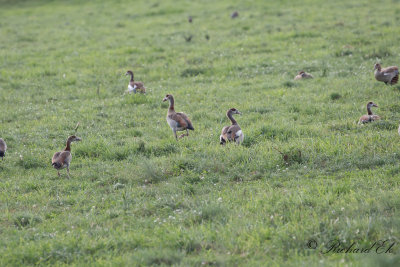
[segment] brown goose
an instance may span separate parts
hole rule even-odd
[[[128,85],[128,89],[127,92],[129,93],[133,92],[136,93],[137,91],[144,94],[145,92],[146,94],[146,88],[145,88],[143,83],[141,82],[135,82],[134,79],[134,75],[132,71],[130,70],[128,70],[125,75],[130,75],[130,81]]]
[[[377,64],[374,65],[374,75],[377,81],[380,81],[386,83],[384,84],[388,84],[392,85],[397,83],[399,78],[399,71],[397,66],[393,66],[384,68],[382,69],[381,65],[377,63]]]
[[[233,118],[233,114],[237,114],[241,115],[241,114],[237,109],[233,108],[232,108],[228,110],[226,114],[227,116],[230,120],[232,124],[231,126],[226,126],[222,129],[220,137],[220,144],[223,145],[228,141],[232,141],[238,144],[242,143],[244,138],[244,135],[240,127],[237,123],[235,119]]]
[[[69,170],[69,166],[72,158],[71,153],[71,142],[77,141],[81,141],[81,138],[74,136],[76,135],[71,135],[67,140],[66,146],[64,150],[59,152],[57,152],[53,155],[52,162],[52,166],[56,169],[58,170],[58,176],[60,176],[60,174],[59,170],[65,168],[66,166],[67,170],[68,178],[70,178]]]
[[[301,71],[298,73],[299,74],[295,76],[294,80],[307,79],[312,78],[314,77],[310,74],[305,72],[305,71]]]
[[[5,153],[7,149],[7,146],[5,142],[1,137],[0,139],[0,156],[2,159],[3,161],[4,159]]]
[[[373,102],[368,102],[367,104],[367,108],[368,114],[366,115],[361,116],[359,120],[358,124],[363,124],[378,120],[381,118],[377,115],[374,115],[371,110],[371,107],[379,107]]]
[[[178,131],[182,131],[186,130],[186,134],[183,134],[178,137],[181,138],[185,136],[189,136],[189,134],[188,130],[194,130],[193,126],[190,120],[185,113],[175,112],[174,107],[174,99],[172,95],[168,94],[167,94],[163,100],[163,102],[169,100],[170,103],[167,115],[167,121],[173,132],[176,139],[177,140],[178,138],[176,132]]]

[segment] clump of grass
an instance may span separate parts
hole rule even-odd
[[[274,146],[273,147],[274,149],[281,154],[284,164],[289,165],[291,165],[295,163],[301,164],[304,161],[301,150],[296,148],[285,150],[287,151],[283,151],[283,152]]]
[[[381,47],[377,49],[375,49],[375,48],[371,51],[364,54],[363,57],[365,59],[377,59],[377,58],[381,59],[386,57],[393,56],[393,54],[390,49],[390,48],[385,47]]]
[[[185,69],[185,70],[181,72],[181,77],[190,77],[197,76],[201,74],[204,74],[205,72],[205,70],[204,69],[192,68],[189,68]]]
[[[25,156],[21,156],[17,164],[25,169],[46,168],[44,167],[49,166],[51,165],[51,161],[48,166],[42,159],[37,156],[29,155],[23,155]]]
[[[342,96],[338,93],[331,93],[330,95],[330,99],[333,100],[337,100],[341,98]]]
[[[194,215],[194,217],[192,220],[193,223],[204,223],[209,221],[213,221],[213,222],[218,221],[222,222],[225,221],[226,211],[226,210],[222,208],[219,204],[213,203],[215,204],[210,204],[207,206],[201,209],[201,211]]]
[[[165,176],[159,166],[154,162],[150,160],[144,160],[142,164],[141,165],[141,174],[145,183],[149,183],[153,184],[158,183],[163,180]]]
[[[272,140],[277,139],[281,141],[286,141],[293,136],[293,132],[290,130],[284,128],[280,128],[273,126],[269,126],[262,126],[261,131],[260,129],[261,135],[264,135],[267,139],[271,139]]]
[[[292,81],[285,81],[283,84],[284,87],[288,87],[289,88],[297,86],[297,84]]]
[[[384,120],[379,120],[381,121],[377,121],[372,124],[373,128],[375,128],[383,130],[388,130],[388,131],[392,130],[397,129],[398,125],[393,122],[388,121]]]
[[[133,263],[140,263],[145,266],[177,266],[181,261],[183,257],[183,253],[176,250],[166,249],[149,249],[147,250],[140,250],[135,252],[133,258]]]
[[[31,215],[32,214],[25,214],[21,215],[17,215],[14,220],[14,225],[19,228],[22,228],[30,226],[34,226],[34,225],[42,222],[42,220],[40,217]]]

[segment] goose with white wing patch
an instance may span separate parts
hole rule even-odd
[[[233,114],[237,114],[241,115],[241,112],[234,108],[232,108],[227,111],[226,115],[230,120],[232,124],[230,125],[232,126],[226,126],[222,129],[220,137],[220,144],[223,145],[227,142],[231,142],[232,141],[238,144],[242,143],[244,139],[244,135],[241,129],[241,128],[233,117]]]
[[[133,92],[134,93],[139,92],[145,94],[146,92],[146,88],[145,88],[143,83],[138,81],[139,82],[135,82],[134,79],[134,75],[132,71],[130,70],[128,70],[125,75],[130,75],[130,81],[128,85],[128,89],[127,92],[129,93]]]
[[[379,81],[383,82],[386,84],[392,85],[397,83],[399,78],[399,71],[397,66],[393,66],[387,67],[382,69],[381,65],[377,63],[377,64],[374,65],[374,75],[376,80]]]

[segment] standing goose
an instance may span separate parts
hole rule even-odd
[[[186,134],[183,134],[178,137],[181,138],[185,136],[189,136],[189,134],[188,130],[194,130],[194,128],[190,120],[187,116],[186,114],[179,112],[175,112],[174,107],[174,99],[172,95],[168,94],[167,94],[163,100],[163,102],[169,100],[170,103],[166,119],[173,132],[176,139],[177,141],[178,139],[176,132],[178,131],[182,131],[186,130]]]
[[[377,107],[379,106],[372,102],[368,102],[367,104],[367,108],[368,114],[366,115],[361,116],[359,120],[358,124],[363,124],[371,122],[377,120],[381,119],[380,118],[378,115],[374,115],[371,110],[371,107]]]
[[[237,123],[235,119],[233,118],[233,114],[237,114],[241,115],[241,112],[234,108],[232,108],[227,111],[226,115],[230,120],[232,124],[231,126],[226,126],[222,129],[220,137],[220,144],[223,145],[228,141],[232,141],[238,144],[242,143],[244,138],[244,135],[240,127]]]
[[[71,135],[67,140],[65,149],[63,151],[57,152],[53,155],[52,162],[52,166],[56,169],[58,170],[58,175],[60,178],[60,174],[59,170],[64,168],[66,167],[67,168],[68,178],[70,178],[69,169],[70,163],[72,158],[71,153],[71,142],[77,141],[81,141],[81,138],[75,136],[75,135]]]
[[[3,161],[4,159],[5,153],[7,149],[7,146],[5,142],[1,137],[0,139],[0,156],[2,159]]]
[[[310,74],[305,72],[305,71],[301,71],[298,73],[299,74],[295,76],[294,80],[307,79],[312,78],[314,77]]]
[[[141,82],[135,82],[134,79],[134,75],[132,71],[130,70],[128,70],[125,75],[130,75],[130,81],[128,85],[128,89],[127,92],[129,93],[133,92],[136,93],[137,91],[144,94],[145,92],[146,94],[146,88],[145,88],[143,83]]]
[[[374,75],[377,81],[380,81],[386,83],[384,84],[388,84],[392,85],[397,83],[399,78],[399,71],[397,66],[393,66],[385,68],[382,69],[380,63],[379,65],[378,63],[374,65]]]

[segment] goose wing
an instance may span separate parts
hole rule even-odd
[[[71,153],[68,151],[63,151],[59,152],[56,152],[53,156],[52,160],[52,164],[57,163],[61,165],[59,166],[63,166],[65,164],[69,164],[72,158]]]
[[[179,122],[177,119],[178,122],[181,126],[182,127],[186,129],[194,130],[194,128],[190,120],[186,114],[179,112],[177,114],[176,112],[176,117],[179,118]]]
[[[381,70],[382,73],[384,73],[384,75],[388,75],[393,74],[395,75],[399,73],[398,68],[399,67],[393,66],[389,67],[388,67]]]
[[[230,126],[227,132],[227,134],[228,140],[233,141],[235,141],[237,137],[239,137],[241,130],[240,126],[238,125],[234,125]]]

